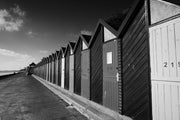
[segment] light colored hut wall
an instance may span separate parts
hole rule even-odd
[[[180,6],[172,4],[171,3],[159,0],[150,0],[150,6],[151,20],[151,24],[158,22],[173,16],[179,14],[180,12]]]
[[[49,62],[49,76],[48,80],[50,83],[51,75],[51,62]]]
[[[48,79],[48,63],[46,63],[46,82]]]
[[[58,61],[58,57],[56,60],[56,83],[58,86],[58,68],[59,70]]]
[[[62,64],[61,68],[62,66],[61,70],[61,74],[62,72],[61,77],[61,87],[64,88],[64,84],[65,74],[65,59],[64,56],[61,60],[63,61],[61,62]]]
[[[153,120],[179,120],[180,118],[180,107],[177,106],[180,105],[180,52],[180,18],[178,18],[167,22],[150,28],[150,56],[151,66],[151,70],[152,98],[152,102]]]

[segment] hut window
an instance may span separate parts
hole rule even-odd
[[[84,41],[81,43],[83,43],[82,47],[83,45],[83,50],[84,50],[88,48]]]
[[[112,64],[112,52],[107,52],[106,56],[107,62],[107,64]]]
[[[111,40],[116,38],[116,36],[110,31],[106,28],[104,26],[104,42]]]

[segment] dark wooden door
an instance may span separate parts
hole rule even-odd
[[[90,56],[89,50],[86,50],[82,52],[81,57],[81,95],[86,98],[89,99],[90,97],[90,58],[89,60]]]
[[[118,68],[117,53],[117,41],[115,40],[108,42],[103,45],[103,105],[113,110],[118,111],[118,73],[117,66]]]

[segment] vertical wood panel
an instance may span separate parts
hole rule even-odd
[[[167,85],[165,85],[165,116],[166,120],[171,120],[172,116],[171,118],[172,114],[171,103],[171,86]]]
[[[154,30],[152,36],[153,34],[153,50],[154,48],[153,54],[153,58],[151,58],[151,62],[154,57],[154,69],[155,67],[154,71],[155,69],[154,73],[156,73],[153,75],[157,76],[158,75],[158,71],[157,60],[157,55],[156,50],[157,52],[156,41],[156,35]],[[150,57],[151,57],[151,56],[150,55]],[[151,69],[151,71],[152,71],[152,70]]]
[[[164,114],[165,116],[164,108],[164,104],[165,106],[164,101],[164,86],[161,84],[159,84],[158,87],[158,93],[157,93],[159,100],[158,98],[159,112],[159,117],[160,115],[159,119],[162,120],[166,119],[165,118]]]
[[[180,92],[179,91],[180,87],[180,83],[168,82],[156,81],[152,81],[152,93],[153,111],[153,120],[179,120],[180,118],[180,103],[179,105],[180,101],[179,96]]]
[[[159,28],[157,29],[156,30],[156,41],[155,39],[156,43],[157,52],[156,50],[157,54],[157,63],[158,71],[157,72],[160,77],[162,76],[162,44],[161,39],[162,41],[161,36],[161,29]]]
[[[152,103],[153,112],[152,110],[153,114],[155,114],[156,110],[155,107],[156,109],[156,102],[155,98],[156,100],[155,94],[153,94],[152,97],[152,101],[153,105]],[[152,93],[156,93],[155,92],[155,85],[153,83],[151,89],[152,89]],[[153,120],[156,120],[156,116],[153,116]]]
[[[172,111],[173,109],[172,114],[172,120],[179,120],[180,119],[179,116],[180,114],[178,108],[179,110],[178,106],[179,107],[178,97],[179,93],[178,95],[178,89],[176,85],[172,85],[171,88],[172,86],[171,90],[172,94],[171,92],[172,106]]]
[[[169,75],[169,67],[165,67],[164,65],[167,63],[168,66],[169,62],[169,58],[168,55],[169,57],[168,44],[168,33],[166,25],[165,27],[162,27],[161,31],[162,39],[161,44],[162,42],[162,50],[163,52],[162,53],[163,57],[162,64],[161,68],[163,68],[163,75],[164,77],[168,77]],[[162,67],[163,65],[164,67]]]
[[[175,46],[174,31],[174,25],[172,24],[171,23],[168,27],[168,32],[169,46],[169,52],[170,66],[170,77],[176,77],[176,59],[175,50]]]
[[[177,65],[177,74],[179,78],[180,76],[180,22],[179,22],[175,24],[175,32],[176,40],[175,38],[176,44],[176,51]]]
[[[155,56],[154,51],[156,50],[152,47],[154,46],[150,46],[150,50],[151,62],[150,60],[151,68],[151,72],[152,70],[151,75],[154,76],[155,76],[155,59],[154,54]],[[151,31],[149,32],[150,36],[150,44],[154,45],[154,35],[153,31]]]

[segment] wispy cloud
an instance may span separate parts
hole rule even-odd
[[[40,50],[39,52],[43,54],[48,54],[50,52],[46,50]]]
[[[18,69],[25,67],[31,63],[31,62],[35,61],[35,58],[29,55],[25,54],[18,53],[14,51],[5,49],[1,49],[0,47],[0,57],[3,57],[3,59],[8,59],[7,61],[1,61],[0,68],[1,70],[5,70]],[[9,60],[10,57],[11,60]]]
[[[34,32],[31,30],[30,30],[25,34],[32,38],[35,38],[38,34]]]
[[[0,9],[0,30],[5,31],[11,32],[15,31],[19,31],[22,26],[23,26],[25,14],[26,14],[25,11],[21,10],[19,6],[17,5],[13,6],[15,7],[8,9],[10,10],[6,9]]]
[[[89,35],[92,35],[92,32],[87,30],[83,30],[82,29],[81,34]]]
[[[22,9],[18,6],[20,5],[15,4],[14,6],[16,7],[10,8],[10,9],[13,13],[19,15],[20,17],[24,17],[26,13],[25,11],[21,10]]]

